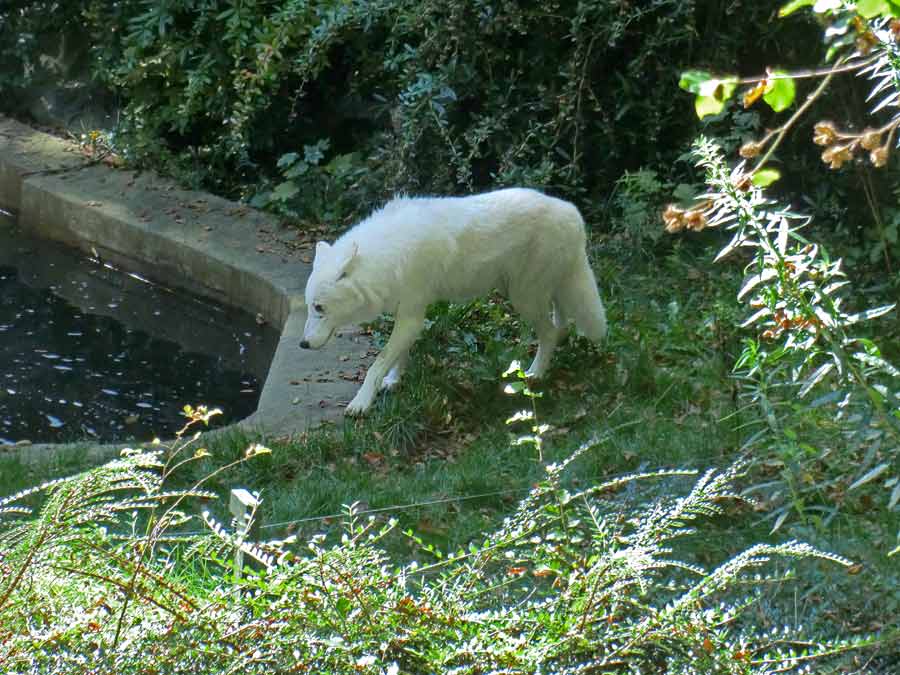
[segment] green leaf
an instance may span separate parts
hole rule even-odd
[[[817,368],[804,383],[798,393],[798,398],[804,398],[809,391],[834,369],[835,363],[831,361],[829,361]]]
[[[250,199],[249,204],[251,207],[261,209],[266,207],[270,203],[271,199],[271,192],[265,191],[256,194]]]
[[[346,617],[350,612],[353,608],[353,604],[351,600],[345,596],[337,599],[335,605],[337,610],[341,616]]]
[[[777,70],[770,74],[776,79],[770,79],[763,98],[775,112],[780,112],[791,106],[796,96],[796,86],[794,80],[789,74],[784,71]]]
[[[844,321],[848,324],[853,324],[862,321],[870,320],[879,317],[892,311],[896,306],[895,302],[884,306],[873,308],[846,316]]]
[[[694,184],[679,183],[675,188],[672,194],[676,201],[683,204],[687,204],[693,202],[699,191]]]
[[[856,9],[858,14],[867,19],[869,19],[883,14],[889,10],[886,0],[858,0]]]
[[[290,152],[283,155],[278,159],[277,163],[277,167],[283,169],[291,165],[296,162],[299,157],[298,153],[294,152]]]
[[[300,190],[298,185],[291,181],[286,181],[279,184],[274,190],[271,197],[280,201],[286,201],[298,194]]]
[[[751,181],[756,187],[764,188],[769,186],[781,178],[781,174],[777,169],[765,167],[758,170],[752,175]]]
[[[848,491],[853,490],[873,480],[889,469],[890,465],[887,463],[882,463],[869,471],[848,487]]]
[[[304,160],[307,164],[315,166],[324,158],[326,149],[327,151],[329,144],[326,138],[314,144],[304,146]]]
[[[814,5],[815,0],[792,0],[780,8],[777,15],[782,18],[787,16],[802,8]]]
[[[734,77],[726,79],[715,79],[702,83],[700,87],[700,92],[695,100],[695,110],[699,119],[703,119],[705,116],[718,114],[722,112],[728,99],[733,95],[737,85],[737,81]]]
[[[869,19],[880,16],[896,16],[900,15],[900,8],[897,3],[890,0],[858,0],[856,7],[857,13],[863,17]]]
[[[522,370],[521,363],[517,360],[513,360],[510,364],[506,371],[502,373],[502,377],[506,377],[514,373],[518,373]]]
[[[725,102],[732,96],[737,85],[737,78],[733,76],[716,76],[706,71],[696,70],[682,72],[679,83],[679,87],[686,91],[697,95],[695,102],[695,110],[700,119],[708,115],[714,115],[720,113],[724,108]]]
[[[724,101],[719,101],[712,97],[701,96],[697,96],[695,100],[695,112],[700,120],[709,115],[716,115],[722,112],[725,105]]]
[[[694,70],[682,72],[679,82],[679,87],[690,93],[699,94],[701,86],[705,83],[716,78],[710,73],[706,71]]]
[[[737,78],[734,76],[727,76],[713,78],[704,82],[700,83],[698,94],[702,96],[711,97],[723,102],[730,98],[734,91],[737,85]]]

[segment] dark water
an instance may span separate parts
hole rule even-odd
[[[269,327],[259,325],[251,315],[155,285],[48,242],[26,239],[10,226],[10,219],[0,212],[0,445],[21,442],[61,442],[90,438],[109,441],[146,440],[170,435],[183,425],[182,406],[204,404],[222,408],[225,414],[215,419],[221,422],[241,419],[254,411],[279,335]]]

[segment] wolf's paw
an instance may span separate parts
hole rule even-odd
[[[345,409],[345,415],[357,417],[365,414],[371,405],[373,397],[361,396],[362,392],[361,390],[348,404]]]

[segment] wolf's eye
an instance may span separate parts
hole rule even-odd
[[[313,306],[314,311],[318,314],[324,314],[324,308],[322,304],[315,303]]]

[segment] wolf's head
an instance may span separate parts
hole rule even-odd
[[[307,318],[300,347],[318,349],[327,343],[336,329],[356,321],[364,304],[364,300],[356,290],[348,278],[359,259],[357,246],[355,242],[349,252],[338,250],[325,242],[318,242],[316,249],[312,272],[307,282],[305,293],[307,308]]]

